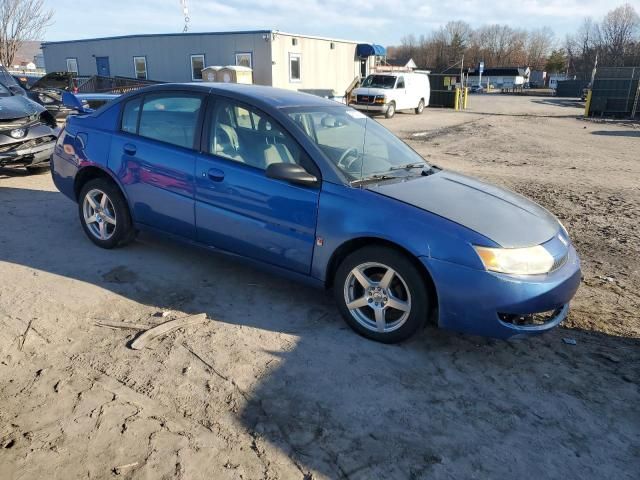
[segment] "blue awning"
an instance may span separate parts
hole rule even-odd
[[[358,44],[356,49],[356,53],[358,57],[365,58],[371,56],[386,56],[386,50],[383,46],[375,44]]]

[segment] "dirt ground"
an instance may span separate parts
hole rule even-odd
[[[214,255],[143,236],[129,247],[108,252],[95,247],[83,236],[74,204],[57,193],[47,173],[30,177],[0,170],[0,479],[80,478],[181,479],[448,479],[525,478],[636,479],[640,468],[640,127],[582,121],[580,105],[564,99],[483,95],[472,97],[467,113],[427,109],[423,115],[403,114],[381,122],[404,137],[432,163],[506,186],[534,199],[557,215],[567,227],[583,261],[584,280],[563,326],[541,337],[505,342],[428,329],[409,342],[391,347],[360,339],[343,323],[329,295],[266,274]],[[205,311],[210,321],[174,332],[139,352],[128,347],[136,332],[96,326],[96,321],[121,321],[154,325],[173,318]]]

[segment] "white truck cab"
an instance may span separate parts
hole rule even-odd
[[[349,106],[362,111],[385,114],[386,119],[393,117],[396,111],[413,109],[416,114],[421,114],[425,106],[429,106],[430,88],[428,76],[422,73],[400,72],[391,73],[375,73],[367,76],[360,87],[353,90],[349,99]]]

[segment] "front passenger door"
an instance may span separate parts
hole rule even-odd
[[[301,273],[309,273],[313,254],[319,195],[319,187],[300,186],[265,177],[265,170],[270,163],[297,162],[320,179],[320,174],[297,142],[270,116],[254,108],[235,101],[219,98],[208,112],[205,121],[204,152],[198,155],[196,166],[196,203],[195,210],[198,240],[212,246],[247,257]]]

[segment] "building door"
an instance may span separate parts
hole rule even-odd
[[[110,75],[109,57],[96,57],[96,61],[97,73],[98,75],[103,76],[109,77]]]

